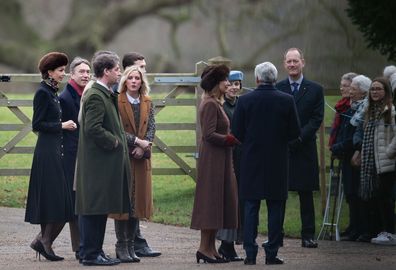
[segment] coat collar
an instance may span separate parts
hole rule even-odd
[[[256,89],[257,90],[276,90],[275,86],[271,84],[259,84]]]

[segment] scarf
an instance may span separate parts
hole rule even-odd
[[[336,113],[334,119],[332,126],[330,135],[329,139],[329,143],[328,145],[330,149],[334,143],[335,143],[337,135],[341,122],[341,115],[347,111],[350,107],[350,99],[348,98],[343,98],[339,100],[335,106]]]
[[[68,82],[73,88],[80,97],[81,97],[84,89],[84,87],[79,85],[74,81],[76,80],[70,79]]]
[[[359,101],[353,102],[352,106],[356,107],[356,111],[352,118],[351,117],[350,123],[352,126],[356,127],[363,123],[364,121],[364,112],[366,108],[368,105],[368,99],[366,98],[364,99]]]
[[[43,81],[52,88],[53,88],[55,92],[58,92],[59,88],[59,83],[52,78],[50,76],[48,79],[44,79]]]
[[[372,198],[373,192],[378,185],[378,182],[375,165],[374,146],[374,139],[375,129],[379,122],[381,118],[384,106],[382,102],[381,103],[377,103],[370,109],[369,114],[369,119],[365,128],[364,129],[364,133],[362,147],[362,159],[360,177],[360,185],[359,194],[362,199],[365,200]]]

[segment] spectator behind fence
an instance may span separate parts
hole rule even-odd
[[[64,160],[63,158],[66,181],[67,180],[71,186],[73,186],[74,180],[76,159],[77,153],[79,132],[78,115],[80,108],[80,102],[83,91],[90,79],[90,64],[88,60],[76,56],[70,64],[70,79],[59,97],[60,103],[62,110],[62,121],[72,120],[77,124],[77,128],[74,130],[66,130],[63,132],[64,148]],[[73,220],[69,221],[69,225],[72,247],[72,249],[75,253],[76,259],[79,259],[79,244],[80,246],[79,238],[78,217],[76,214]],[[74,214],[75,196],[75,191],[72,191],[72,198],[73,212]]]
[[[116,247],[116,251],[117,257],[123,262],[137,262],[141,260],[136,256],[134,248],[134,241],[138,223],[135,219],[151,219],[153,212],[151,170],[151,144],[154,138],[155,131],[154,108],[151,99],[148,94],[150,90],[147,79],[143,70],[137,66],[128,66],[122,75],[118,90],[119,94],[118,104],[123,127],[126,133],[130,160],[132,170],[131,173],[130,185],[135,187],[130,195],[134,202],[134,216],[130,216],[125,220],[115,220],[115,228],[117,240]]]
[[[395,179],[395,156],[396,151],[395,146],[395,111],[392,102],[392,95],[389,83],[386,78],[381,77],[373,80],[369,92],[368,106],[365,112],[364,132],[362,144],[362,156],[359,195],[365,203],[366,211],[366,222],[363,223],[369,225],[366,229],[366,238],[361,240],[366,240],[378,244],[396,244],[396,238],[392,235],[394,232],[394,214],[393,187]]]
[[[335,114],[331,129],[331,131],[329,139],[329,148],[331,149],[332,146],[337,139],[337,135],[339,131],[339,127],[341,122],[341,117],[343,113],[347,111],[350,107],[350,100],[349,95],[350,91],[350,87],[352,80],[357,74],[352,72],[344,74],[341,78],[340,87],[340,89],[341,99],[336,103],[335,108]]]
[[[349,223],[345,231],[341,233],[342,240],[354,241],[362,234],[360,214],[360,202],[358,194],[358,190],[360,181],[360,165],[357,161],[352,163],[352,158],[360,153],[360,149],[355,149],[353,142],[353,135],[357,128],[350,123],[350,119],[363,104],[371,84],[371,80],[365,76],[359,75],[352,79],[349,94],[351,105],[349,109],[340,115],[340,122],[336,139],[331,148],[332,155],[340,159],[340,163],[342,174],[342,181],[345,195],[349,210]]]
[[[59,89],[59,85],[65,76],[65,69],[68,62],[68,58],[66,54],[58,52],[50,52],[42,57],[38,66],[42,76],[42,80],[35,94],[33,101],[33,107],[32,130],[38,133],[38,137],[34,153],[30,177],[26,206],[25,221],[34,224],[40,224],[41,228],[41,232],[36,236],[35,240],[31,243],[30,247],[48,260],[53,261],[63,260],[64,258],[56,255],[52,248],[52,244],[63,228],[66,222],[71,221],[74,217],[72,201],[72,184],[66,179],[63,167],[64,150],[63,143],[62,130],[75,130],[77,126],[73,120],[68,120],[62,123],[62,112],[57,93]]]
[[[221,240],[221,244],[218,250],[219,254],[224,258],[230,261],[242,261],[244,258],[239,257],[235,251],[234,242],[238,242],[241,243],[243,238],[242,224],[243,222],[243,208],[242,201],[240,200],[238,201],[239,219],[239,226],[237,230],[231,229],[222,229],[217,232],[216,239]],[[230,126],[232,127],[232,120],[233,116],[238,100],[238,95],[242,88],[243,72],[235,70],[231,70],[228,79],[230,84],[225,93],[224,98],[223,108],[230,122]],[[233,150],[233,165],[236,179],[239,186],[240,158],[241,150],[241,146],[236,145]]]
[[[266,199],[268,218],[268,240],[264,245],[266,264],[283,264],[283,260],[277,257],[278,251],[283,242],[282,226],[286,200],[288,195],[288,142],[295,140],[300,136],[300,130],[296,108],[293,98],[289,95],[276,90],[275,85],[277,77],[277,71],[274,65],[268,61],[255,67],[255,77],[258,88],[252,92],[240,97],[234,116],[233,132],[238,140],[242,142],[243,149],[241,159],[240,190],[239,194],[244,203],[244,248],[246,252],[245,264],[250,265],[256,264],[256,258],[258,250],[256,240],[261,200]]]
[[[301,229],[302,247],[311,248],[315,248],[319,245],[313,240],[315,235],[315,214],[313,196],[313,191],[319,189],[319,174],[316,139],[316,134],[323,120],[324,112],[324,96],[322,86],[305,78],[302,73],[305,65],[305,61],[301,50],[296,48],[289,48],[284,55],[284,67],[288,74],[288,78],[276,84],[276,88],[286,93],[293,95],[296,105],[302,131],[300,137],[290,142],[289,190],[298,192],[300,203]]]
[[[132,214],[134,202],[129,199],[128,189],[129,191],[130,168],[127,145],[117,108],[117,95],[112,91],[112,87],[120,78],[119,58],[115,53],[109,52],[97,55],[93,59],[92,65],[97,80],[90,89],[86,90],[81,111],[81,116],[76,175],[76,212],[79,216],[80,230],[80,257],[83,265],[114,265],[121,262],[117,259],[113,259],[104,254],[103,247],[107,218],[108,214]]]
[[[204,91],[203,97],[199,109],[199,121],[202,133],[199,146],[199,157],[197,167],[197,180],[192,215],[191,228],[196,229],[201,231],[200,245],[196,255],[197,264],[201,261],[209,263],[223,263],[228,261],[221,258],[215,247],[216,233],[218,229],[236,229],[238,226],[238,210],[237,185],[232,164],[232,147],[240,143],[230,132],[230,128],[229,121],[222,107],[224,93],[229,85],[228,77],[229,73],[229,68],[224,65],[213,65],[205,68],[201,76],[201,81],[200,85]]]

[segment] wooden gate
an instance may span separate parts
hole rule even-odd
[[[168,107],[178,106],[178,108],[189,107],[194,107],[193,113],[196,114],[197,105],[200,101],[201,91],[198,86],[200,79],[199,75],[202,71],[205,65],[202,61],[196,64],[194,73],[177,73],[171,74],[167,73],[147,74],[152,91],[156,117],[160,116],[162,111]],[[32,100],[18,100],[9,98],[4,94],[2,90],[6,84],[19,82],[36,83],[40,82],[41,78],[40,74],[10,74],[8,75],[0,75],[0,109],[6,108],[13,113],[21,123],[8,123],[0,122],[0,135],[10,131],[17,132],[12,137],[3,144],[3,139],[0,140],[3,145],[0,154],[0,165],[2,162],[2,158],[9,154],[32,154],[34,151],[34,146],[18,146],[19,143],[32,133],[31,120],[27,113],[20,108],[25,107],[32,108]],[[157,134],[163,131],[185,131],[187,130],[195,132],[194,141],[191,145],[170,145],[160,136],[156,135],[154,139],[153,153],[161,153],[166,155],[177,167],[153,167],[152,172],[155,175],[189,175],[195,182],[196,178],[196,172],[195,159],[197,156],[197,139],[200,131],[196,129],[196,122],[175,123],[166,121],[166,122],[156,122]],[[30,164],[24,164],[26,168],[9,168],[3,164],[0,167],[0,176],[25,176],[30,174]],[[186,162],[186,158],[193,158],[194,162]],[[155,98],[163,93],[164,97]],[[182,98],[184,94],[187,98]],[[180,113],[184,113],[181,108]],[[0,138],[4,138],[6,136],[0,136]]]

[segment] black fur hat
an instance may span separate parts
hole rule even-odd
[[[44,79],[48,78],[48,71],[50,70],[54,70],[59,67],[62,66],[66,66],[68,63],[68,58],[66,54],[59,52],[50,52],[43,56],[40,60],[38,66],[39,71],[41,72],[42,76]]]
[[[200,86],[207,92],[209,92],[220,82],[228,78],[228,77],[230,70],[226,65],[222,64],[220,65],[211,65],[206,67],[203,71],[201,78]]]

